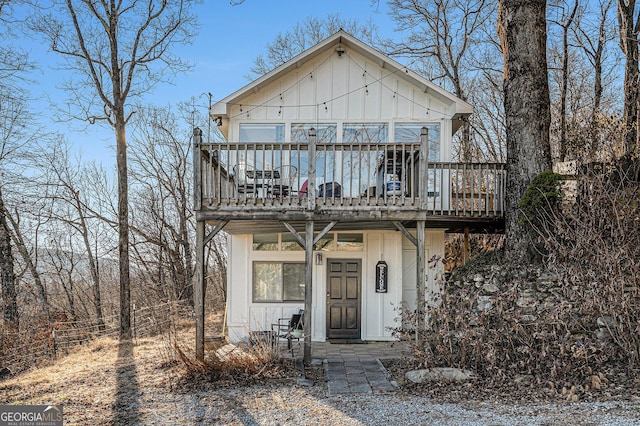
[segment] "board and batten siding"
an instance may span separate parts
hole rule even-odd
[[[415,308],[415,274],[416,256],[415,247],[397,231],[364,231],[364,251],[321,251],[323,265],[314,265],[313,276],[312,341],[326,341],[326,315],[327,269],[328,259],[362,259],[361,319],[363,340],[376,341],[393,340],[391,329],[399,325],[399,308],[403,300]],[[236,235],[229,237],[228,314],[229,337],[232,342],[246,338],[250,330],[269,330],[278,318],[289,318],[303,307],[303,303],[254,303],[252,299],[252,266],[254,261],[281,261],[304,262],[304,251],[252,251],[252,234]],[[444,230],[427,230],[425,239],[427,246],[427,259],[436,254],[444,257]],[[388,293],[375,293],[375,265],[382,259],[388,264]],[[427,292],[436,290],[434,270],[428,268]]]
[[[349,50],[340,57],[330,50],[304,64],[296,70],[254,91],[230,107],[231,122],[229,132],[229,141],[239,141],[239,125],[243,123],[285,123],[285,141],[289,141],[291,123],[307,123],[382,122],[389,123],[389,138],[393,141],[393,122],[426,122],[441,123],[442,162],[450,158],[449,147],[451,143],[451,118],[453,105],[449,105],[396,75],[400,71],[393,73],[355,51]],[[342,134],[338,132],[337,141],[342,142]]]
[[[438,281],[443,272],[443,265],[440,261],[435,268],[428,261],[434,256],[442,260],[445,255],[445,231],[440,229],[427,229],[425,232],[425,246],[426,270],[425,297],[427,301],[432,300],[432,297],[440,293],[440,284]],[[417,293],[416,284],[416,248],[406,237],[402,237],[402,244],[403,284],[402,300],[406,302],[409,310],[415,310]]]

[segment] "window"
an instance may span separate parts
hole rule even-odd
[[[371,143],[388,142],[388,127],[386,123],[345,123],[343,126],[343,143]]]
[[[289,232],[285,233],[282,233],[282,238],[281,249],[284,251],[302,251],[305,249],[300,244],[295,236]],[[301,235],[304,239],[305,233],[301,233]]]
[[[374,149],[359,149],[355,146],[354,148],[343,152],[341,160],[337,162],[340,169],[340,174],[344,180],[342,190],[343,195],[351,198],[360,196],[366,191],[368,187],[373,186],[375,180],[377,161],[377,151]],[[345,123],[343,126],[343,144],[376,144],[388,142],[388,127],[387,123]]]
[[[295,237],[290,232],[279,234],[280,233],[257,234],[253,234],[253,242],[252,247],[253,251],[302,251],[304,250]],[[301,233],[304,239],[305,233]]]
[[[258,143],[279,142],[284,142],[284,124],[240,124],[239,142],[254,142]]]
[[[304,301],[305,273],[305,267],[304,263],[264,262],[253,262],[253,302],[295,302]]]
[[[284,141],[284,124],[255,124],[240,124],[239,133],[239,142],[266,144]],[[268,150],[261,148],[239,153],[238,163],[244,162],[258,169],[272,169],[282,164],[281,158],[281,150]]]
[[[408,123],[397,123],[394,128],[395,132],[395,140],[398,142],[420,142],[420,135],[422,126],[428,128],[428,153],[427,157],[428,161],[438,162],[441,158],[440,133],[440,125],[432,123],[430,124]],[[438,197],[440,193],[436,190],[440,184],[435,170],[431,169],[428,172],[428,186],[427,190],[430,197]]]
[[[252,247],[254,251],[277,251],[279,242],[278,239],[279,233],[273,233],[271,234],[253,234],[253,243]]]
[[[308,135],[309,131],[312,127],[316,130],[316,143],[323,144],[332,143],[336,142],[337,127],[336,124],[318,123],[314,124],[296,123],[291,124],[291,142],[309,143],[309,139]],[[316,174],[321,177],[326,176],[330,176],[333,172],[333,152],[322,149],[316,152]],[[291,160],[293,165],[299,168],[302,183],[308,176],[308,150],[301,150],[299,151],[293,151]]]
[[[310,129],[313,128],[316,130],[316,142],[321,143],[336,143],[336,138],[337,128],[336,124],[325,124],[321,123],[315,124],[311,124],[291,123],[291,141],[294,142],[308,143],[309,141],[308,134]]]
[[[303,247],[291,233],[287,232],[285,233],[253,234],[253,251],[304,251]],[[314,251],[362,251],[364,246],[362,233],[326,233],[314,246]],[[303,239],[306,233],[301,233]]]
[[[363,239],[363,234],[359,233],[337,233],[337,247],[339,251],[362,251],[364,246]]]
[[[420,142],[421,127],[426,127],[428,130],[428,161],[440,162],[440,125],[436,123],[427,124],[411,123],[397,123],[394,128],[395,134],[395,141],[400,143],[413,142]]]
[[[317,242],[315,246],[315,250],[322,251],[335,251],[336,249],[336,245],[334,241],[334,234],[332,233],[327,233]]]

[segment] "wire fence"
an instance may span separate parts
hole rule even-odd
[[[39,327],[33,326],[25,330],[14,331],[6,328],[0,328],[0,378],[7,373],[15,373],[26,370],[45,362],[67,354],[72,348],[86,343],[96,338],[106,336],[119,337],[119,314],[103,317],[103,324],[98,323],[95,319],[80,321],[60,321]],[[132,338],[139,338],[152,337],[168,331],[178,318],[188,318],[193,317],[193,308],[186,303],[180,302],[167,302],[156,306],[132,307],[131,316]]]

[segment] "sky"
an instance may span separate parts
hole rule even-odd
[[[309,17],[322,18],[336,13],[345,20],[356,19],[363,23],[371,20],[377,27],[381,36],[392,36],[394,25],[387,13],[386,1],[382,0],[372,5],[372,0],[246,0],[238,5],[232,5],[229,0],[205,0],[194,11],[199,16],[200,29],[192,44],[175,51],[180,57],[194,64],[191,72],[172,78],[172,84],[160,84],[142,101],[160,106],[171,105],[196,97],[204,111],[209,101],[207,93],[211,93],[214,102],[234,92],[249,83],[246,77],[249,73],[255,58],[266,51],[266,46],[280,33],[286,32]],[[24,41],[30,58],[38,62],[40,69],[31,76],[33,83],[30,88],[32,95],[40,97],[35,106],[42,111],[41,118],[42,124],[63,133],[81,153],[83,160],[95,160],[109,167],[115,164],[115,138],[111,129],[98,125],[88,126],[82,122],[57,123],[50,121],[50,103],[62,103],[67,99],[66,94],[59,86],[66,72],[57,69],[61,59],[58,55],[47,51],[47,47],[36,39]]]

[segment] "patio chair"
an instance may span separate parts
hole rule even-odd
[[[275,169],[274,177],[270,191],[272,196],[279,197],[288,196],[293,185],[295,178],[297,174],[297,167],[290,165],[283,165]]]
[[[244,194],[248,197],[256,197],[255,170],[253,166],[244,162],[240,162],[233,167],[234,183],[237,195]]]
[[[300,338],[304,338],[304,310],[301,309],[297,314],[293,314],[290,318],[279,318],[277,322],[271,325],[273,337],[277,340],[282,339],[287,339],[287,350],[291,351],[292,356],[294,355],[292,342],[295,338],[299,344]]]

